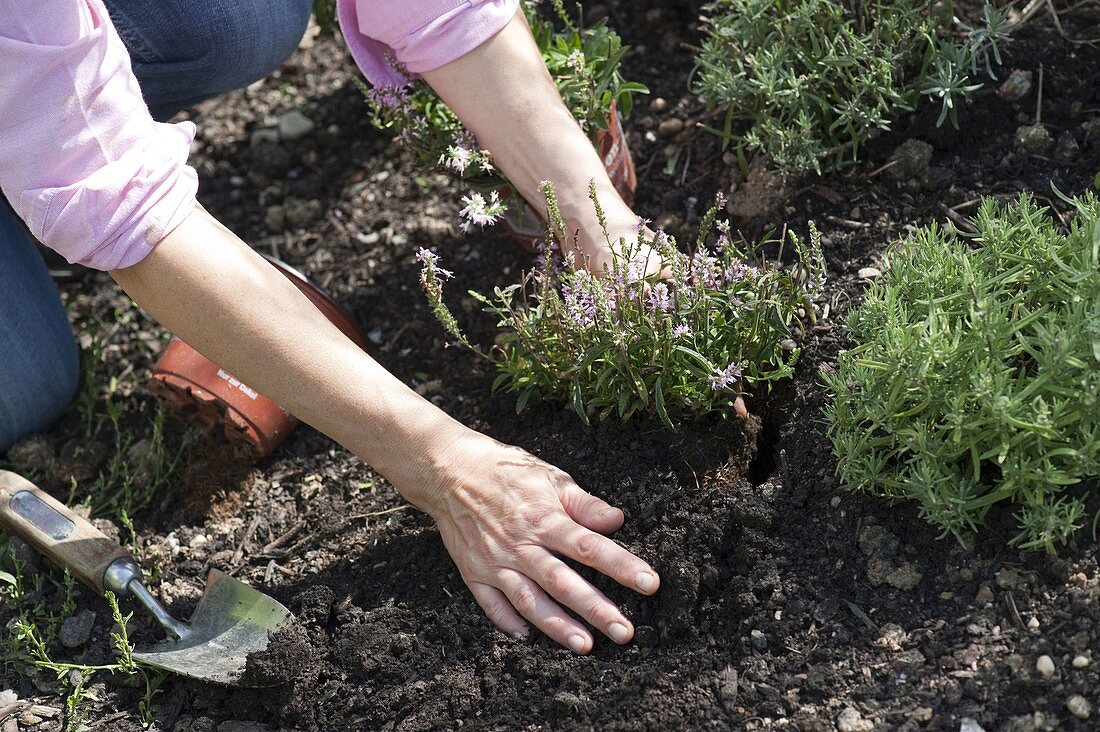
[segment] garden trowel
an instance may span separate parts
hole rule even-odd
[[[287,609],[270,597],[217,570],[211,569],[202,596],[188,624],[173,618],[143,585],[141,571],[128,551],[29,481],[11,472],[0,470],[0,527],[26,541],[101,595],[108,589],[118,595],[134,596],[169,633],[167,640],[132,654],[140,662],[191,677],[229,685],[239,684],[248,655],[267,648],[270,634],[289,624],[293,618]]]

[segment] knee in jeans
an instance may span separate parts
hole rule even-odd
[[[240,88],[264,77],[287,60],[297,47],[306,29],[312,5],[310,0],[238,0],[225,5],[227,13],[226,22],[207,27],[208,35],[200,41],[206,50],[204,57],[213,76],[220,79],[224,88]]]
[[[80,382],[79,357],[74,343],[64,345],[64,358],[37,365],[27,364],[22,373],[9,373],[8,386],[13,388],[13,393],[0,400],[0,452],[6,451],[11,444],[28,435],[45,430],[62,415],[75,396]]]

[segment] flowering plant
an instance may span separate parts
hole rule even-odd
[[[1079,212],[1068,231],[1057,230],[1048,216],[1025,194],[1016,207],[985,198],[976,219],[977,235],[969,241],[932,226],[915,231],[891,252],[885,277],[871,286],[861,306],[851,313],[846,325],[854,347],[841,354],[836,371],[825,378],[835,396],[826,411],[840,475],[849,488],[897,500],[915,501],[923,518],[962,541],[981,524],[990,508],[999,502],[1014,505],[1020,531],[1012,542],[1022,548],[1054,550],[1083,525],[1086,493],[1074,485],[1095,488],[1100,471],[1100,201],[1092,194],[1074,202]]]
[[[470,343],[443,300],[443,282],[451,277],[434,252],[420,249],[421,281],[435,314],[455,339],[495,364],[501,372],[493,386],[518,394],[517,412],[542,399],[568,403],[587,424],[591,415],[629,417],[638,412],[654,413],[671,430],[677,420],[717,411],[726,413],[738,394],[789,376],[800,352],[797,342],[805,318],[812,318],[812,296],[823,286],[824,266],[816,231],[812,228],[809,246],[792,234],[789,238],[799,262],[792,269],[764,259],[762,246],[742,247],[732,240],[728,223],[716,220],[723,201],[719,200],[705,215],[697,241],[687,254],[680,253],[673,238],[659,232],[651,235],[640,221],[637,242],[619,241],[608,276],[597,277],[577,265],[571,252],[563,257],[553,244],[542,253],[534,271],[517,284],[496,288],[492,297],[470,292],[497,320],[504,333],[488,352]],[[552,240],[568,241],[552,186],[543,185]],[[649,246],[668,264],[665,280],[656,275],[645,276],[646,262],[641,253]],[[589,192],[606,237],[606,224],[592,184]]]
[[[561,0],[551,0],[553,15],[565,30],[559,30],[555,22],[539,14],[540,3],[526,0],[523,7],[537,46],[563,100],[582,128],[591,135],[608,128],[608,121],[615,110],[626,116],[631,112],[634,93],[649,93],[645,86],[624,80],[618,68],[628,48],[622,45],[620,37],[602,21],[582,29],[572,22]],[[493,166],[488,152],[480,148],[473,136],[425,81],[409,77],[405,86],[364,89],[371,107],[373,123],[380,129],[392,131],[401,143],[411,150],[422,168],[445,170],[483,192],[501,189],[508,183]],[[503,204],[491,218],[475,221],[464,215],[465,225],[491,223],[504,211]]]

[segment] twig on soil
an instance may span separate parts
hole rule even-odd
[[[1021,617],[1018,610],[1013,596],[1010,590],[1004,595],[1010,618],[1019,629],[1026,630],[1026,626]]]
[[[264,546],[260,553],[261,555],[266,554],[279,547],[292,538],[306,525],[306,521],[302,520],[293,526],[286,532]]]
[[[1095,45],[1100,44],[1100,37],[1088,39],[1075,39],[1070,37],[1065,31],[1061,23],[1059,14],[1054,7],[1052,0],[1044,0],[1057,30],[1062,37],[1071,44],[1080,45]]]
[[[898,159],[894,159],[871,171],[860,177],[860,182],[866,182],[896,165],[901,161]]]
[[[841,218],[827,213],[824,217],[826,221],[853,230],[863,230],[871,227],[870,223],[856,221],[849,219]]]
[[[951,211],[959,212],[965,209],[967,209],[979,204],[982,200],[980,197],[975,199],[970,199],[954,206],[950,207]]]
[[[399,506],[379,511],[355,515],[348,517],[348,521],[359,519],[386,515],[408,509],[414,507],[410,504],[404,504]]]
[[[942,202],[940,202],[939,207],[952,223],[958,228],[968,233],[973,234],[978,233],[978,229],[972,223]]]
[[[865,624],[870,629],[879,632],[880,628],[865,612],[853,603],[847,600],[843,600],[853,614]]]
[[[261,517],[258,513],[250,523],[243,535],[229,564],[230,568],[228,573],[231,575],[239,569],[245,546],[251,539],[258,526]]]

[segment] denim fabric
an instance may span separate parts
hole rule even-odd
[[[22,436],[45,428],[61,414],[75,393],[79,377],[78,353],[64,309],[35,245],[6,201],[0,198],[0,346],[0,453]]]
[[[243,87],[265,76],[289,57],[304,35],[313,0],[104,0],[116,29],[129,50],[134,71],[153,116],[160,121],[166,120],[180,110],[228,90]]]
[[[222,92],[247,85],[265,76],[289,57],[303,36],[312,6],[312,0],[104,0],[113,21],[128,50],[145,99],[154,117],[163,122],[182,109]],[[59,417],[74,395],[79,379],[79,360],[76,346],[63,306],[35,246],[9,204],[0,195],[0,453],[22,436],[44,429]]]

